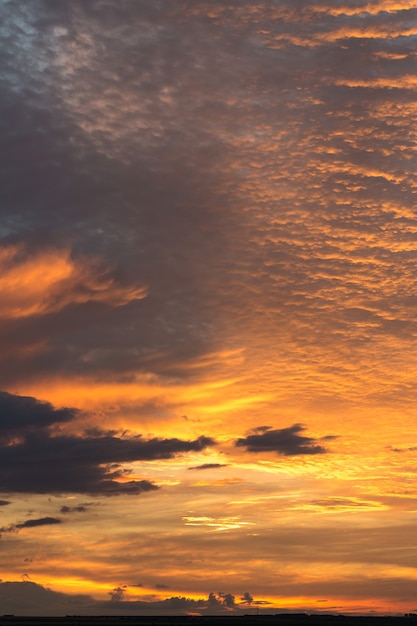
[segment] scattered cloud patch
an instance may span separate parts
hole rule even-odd
[[[417,450],[417,446],[413,446],[409,447],[405,447],[401,448],[397,447],[390,447],[390,449],[394,452],[400,453],[409,452],[414,452]]]
[[[263,426],[256,429],[245,438],[240,438],[234,443],[238,447],[244,447],[250,452],[274,452],[285,456],[308,455],[324,454],[328,451],[319,442],[323,440],[333,439],[333,436],[326,436],[325,438],[317,439],[300,434],[306,429],[300,424],[294,424],[293,426],[282,429],[274,429],[268,426]]]
[[[76,506],[72,507],[65,505],[60,508],[60,511],[62,514],[77,513],[87,512],[87,508],[83,505]]]

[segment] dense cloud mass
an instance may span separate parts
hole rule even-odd
[[[224,467],[228,467],[227,466],[226,464],[214,463],[207,463],[200,465],[187,468],[190,470],[208,470],[220,468]]]
[[[134,494],[158,489],[156,485],[146,480],[124,480],[127,470],[122,468],[123,464],[138,461],[154,461],[160,459],[169,459],[181,453],[198,452],[216,444],[212,438],[202,436],[193,441],[184,441],[177,438],[162,439],[158,438],[144,439],[139,435],[128,438],[99,434],[95,436],[55,435],[41,427],[73,418],[76,413],[69,409],[56,410],[48,404],[40,402],[33,398],[23,398],[4,393],[0,398],[4,400],[3,440],[0,444],[1,455],[0,464],[0,492],[50,493],[73,492],[107,495]],[[14,440],[14,421],[18,427],[19,437]]]
[[[54,409],[50,403],[40,401],[31,397],[21,397],[4,392],[0,392],[0,438],[7,437],[14,434],[18,434],[23,431],[38,431],[55,424],[67,422],[75,418],[78,412],[74,409],[67,408],[59,409]]]

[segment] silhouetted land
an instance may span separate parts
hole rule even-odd
[[[363,626],[417,626],[417,616],[359,616],[288,614],[278,614],[276,615],[215,616],[103,616],[31,617],[7,616],[0,616],[0,626],[250,626]]]

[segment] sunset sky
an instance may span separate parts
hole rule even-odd
[[[0,161],[0,533],[0,614],[185,612],[212,613],[264,610],[400,613],[417,610],[417,2],[403,0],[0,0]]]

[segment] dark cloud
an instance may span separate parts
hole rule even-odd
[[[176,438],[159,438],[145,439],[139,435],[128,438],[124,438],[113,435],[81,436],[60,434],[56,436],[43,428],[36,432],[33,427],[37,420],[41,426],[52,425],[75,416],[75,411],[65,409],[56,411],[49,405],[39,403],[34,399],[5,394],[8,409],[7,418],[12,427],[8,430],[4,427],[4,440],[0,447],[0,491],[48,493],[71,492],[111,495],[123,494],[137,494],[158,489],[156,485],[146,480],[123,480],[127,470],[123,469],[123,464],[136,461],[148,461],[172,458],[179,454],[202,451],[207,447],[215,445],[214,439],[203,436],[191,441],[186,441]],[[14,441],[12,437],[14,431],[13,422],[14,410],[17,414],[17,420],[20,427],[18,440]],[[72,507],[67,511],[82,511],[84,507]],[[34,407],[34,421],[30,419],[30,407]]]
[[[227,467],[227,464],[213,463],[207,463],[196,466],[190,467],[187,469],[192,470],[202,470],[215,469],[225,467]]]
[[[232,594],[224,594],[221,600],[212,605],[209,599],[194,599],[183,596],[175,596],[162,600],[143,600],[129,601],[124,599],[125,585],[115,587],[109,594],[112,598],[108,601],[100,602],[87,595],[72,595],[53,591],[32,581],[16,582],[0,582],[0,601],[3,613],[19,616],[52,616],[75,615],[133,615],[137,614],[150,615],[189,615],[189,611],[195,611],[210,615],[230,614],[230,608],[223,602],[224,598],[233,598]],[[230,606],[238,612],[239,608],[235,605]]]
[[[275,452],[287,456],[324,454],[328,451],[317,442],[322,440],[298,434],[306,430],[301,424],[294,424],[293,426],[282,429],[273,429],[270,427],[260,427],[260,433],[255,428],[255,434],[250,434],[244,438],[239,438],[234,444],[239,447],[244,447],[250,452]],[[331,436],[326,437],[327,441]]]
[[[3,391],[0,394],[0,437],[31,429],[36,430],[47,428],[53,424],[64,423],[72,420],[76,417],[78,413],[75,409],[69,408],[56,409],[50,404],[46,402],[40,401],[32,397],[17,396]]]
[[[210,438],[202,437],[193,441],[184,441],[177,439],[122,439],[115,437],[104,437],[96,439],[67,436],[50,437],[46,435],[32,438],[23,442],[3,448],[0,463],[0,491],[32,492],[41,493],[73,492],[108,495],[122,494],[136,494],[157,489],[156,485],[146,480],[119,482],[118,479],[123,479],[124,473],[121,464],[135,461],[165,459],[173,458],[177,454],[201,450],[214,443]]]
[[[254,598],[253,597],[249,592],[245,592],[241,598],[240,598],[242,602],[247,604],[248,605],[252,604],[254,602]]]
[[[67,514],[77,512],[86,512],[87,508],[83,505],[71,507],[65,505],[60,508],[60,512],[63,514]]]
[[[59,518],[49,517],[42,517],[44,518],[30,519],[24,522],[13,524],[7,527],[0,528],[1,532],[15,532],[15,531],[27,528],[31,528],[50,525],[54,525],[62,523]]]
[[[92,306],[93,297],[61,310],[15,320],[1,320],[0,333],[8,366],[4,373],[9,381],[56,372],[127,372],[139,369],[186,376],[190,359],[205,352],[216,337],[212,327],[213,312],[205,305],[209,283],[200,277],[208,272],[213,248],[218,248],[232,216],[222,211],[227,177],[223,167],[227,150],[223,139],[191,115],[193,98],[185,93],[187,86],[198,89],[200,71],[190,47],[195,36],[184,27],[180,7],[129,1],[120,4],[74,1],[70,8],[38,0],[22,10],[13,3],[5,3],[0,35],[6,44],[4,96],[0,105],[0,126],[3,150],[0,159],[1,184],[8,201],[3,208],[0,242],[21,245],[29,256],[45,246],[68,247],[73,258],[89,266],[102,259],[116,285],[149,287],[149,297],[122,307],[110,301]],[[46,346],[22,357],[18,348],[43,341]],[[90,286],[84,282],[78,286],[87,294]]]
[[[58,615],[65,615],[69,613],[76,614],[87,612],[89,608],[95,604],[94,600],[90,596],[84,595],[70,595],[53,591],[31,581],[19,582],[12,582],[6,581],[0,583],[0,601],[3,613],[28,616],[32,615],[43,616],[49,615],[53,616]]]
[[[232,593],[227,593],[219,592],[218,597],[219,595],[219,600],[223,605],[229,609],[231,609],[235,607],[235,597]]]
[[[119,586],[108,592],[108,596],[109,594],[112,602],[119,602],[123,601],[125,592],[125,586]]]
[[[0,506],[6,506],[10,504],[10,501],[4,500],[0,500]]]

